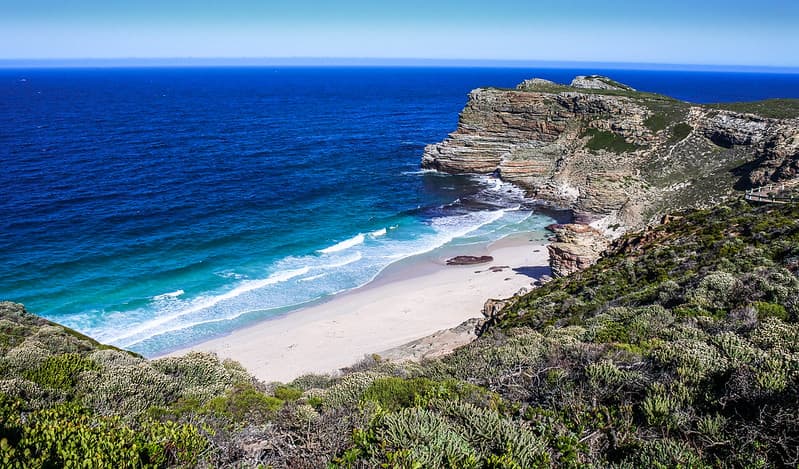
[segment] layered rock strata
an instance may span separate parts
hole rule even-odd
[[[494,174],[527,190],[528,194],[545,203],[571,210],[577,221],[591,224],[607,234],[620,234],[630,227],[640,227],[670,211],[715,203],[744,188],[799,177],[799,120],[795,114],[788,118],[772,118],[706,105],[697,105],[650,93],[640,92],[606,77],[580,76],[568,86],[541,79],[526,80],[515,89],[480,88],[472,91],[460,116],[458,128],[443,141],[426,147],[422,159],[422,167],[452,173]],[[588,242],[559,242],[549,248],[554,260],[553,271],[564,273],[585,265],[605,247],[600,244],[594,250]]]
[[[799,168],[799,120],[769,118],[678,101],[664,96],[639,92],[604,77],[577,77],[570,87],[539,79],[527,80],[514,89],[483,88],[472,91],[460,117],[458,128],[442,142],[426,146],[422,161],[422,167],[452,173],[493,173],[526,189],[530,195],[557,206],[572,209],[576,215],[588,220],[610,217],[621,226],[639,226],[667,211],[713,202],[738,188],[797,176]]]

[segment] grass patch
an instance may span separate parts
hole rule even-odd
[[[693,127],[687,123],[683,122],[680,122],[673,127],[669,140],[672,144],[683,140],[693,131]]]
[[[621,153],[632,152],[642,148],[637,145],[630,143],[622,136],[612,132],[592,128],[588,128],[582,133],[582,137],[591,137],[586,145],[590,150],[595,151],[603,150],[619,154]]]
[[[662,113],[655,113],[649,117],[644,121],[644,125],[650,130],[654,132],[657,132],[666,128],[670,122],[666,114]]]
[[[736,112],[757,114],[765,117],[781,119],[795,118],[799,117],[799,99],[768,99],[768,100],[749,102],[729,103],[716,103],[707,106],[713,108],[727,110]]]

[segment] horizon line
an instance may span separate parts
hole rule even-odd
[[[603,68],[674,71],[725,71],[787,73],[799,73],[799,66],[728,64],[708,64],[607,61],[543,60],[521,59],[394,58],[358,57],[84,57],[72,58],[0,58],[0,68],[8,69],[21,68],[138,68],[151,66],[174,67],[220,67],[229,66],[248,67],[269,66],[318,67],[351,66],[357,67],[380,66],[403,67],[426,66],[431,67],[522,68],[532,67],[545,68],[594,67]]]

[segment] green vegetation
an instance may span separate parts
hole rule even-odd
[[[34,467],[56,467],[137,468],[162,467],[174,465],[194,465],[209,444],[196,426],[171,422],[141,421],[135,426],[129,424],[119,417],[96,416],[83,407],[72,404],[57,404],[52,407],[23,413],[24,403],[0,396],[0,459],[3,467],[13,468]]]
[[[57,467],[87,464],[97,467],[213,466],[218,467],[451,467],[464,468],[599,467],[793,467],[799,464],[799,233],[799,208],[788,206],[751,207],[741,201],[712,209],[684,213],[668,223],[622,239],[610,254],[585,271],[551,282],[512,302],[479,339],[448,356],[419,363],[394,364],[371,357],[340,376],[307,375],[287,385],[266,386],[251,379],[239,365],[203,353],[149,361],[114,349],[104,349],[24,312],[19,305],[0,303],[0,330],[4,331],[0,371],[0,457],[3,467]]]
[[[669,121],[666,115],[662,113],[654,113],[644,121],[644,125],[649,129],[654,132],[656,132],[664,129],[669,125]]]
[[[693,127],[689,124],[684,122],[679,122],[672,128],[672,132],[669,138],[670,143],[675,143],[684,140],[693,131]]]
[[[629,142],[622,136],[613,132],[601,130],[593,128],[586,128],[581,136],[590,138],[586,145],[590,150],[595,151],[603,150],[615,153],[622,153],[635,151],[641,147]]]
[[[733,103],[720,103],[709,105],[709,107],[744,113],[751,113],[758,114],[765,117],[782,119],[795,118],[799,118],[799,99],[769,99],[761,101]]]

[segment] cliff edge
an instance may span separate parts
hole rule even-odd
[[[772,100],[762,103],[743,103],[720,105],[698,105],[651,93],[641,92],[606,77],[596,76],[578,76],[568,86],[541,79],[526,80],[514,89],[483,88],[472,91],[459,119],[458,128],[442,142],[426,146],[421,167],[452,173],[493,173],[526,189],[530,195],[550,204],[572,210],[577,221],[591,224],[610,234],[641,226],[671,211],[714,203],[740,190],[770,182],[777,182],[796,177],[799,166],[799,100]]]

